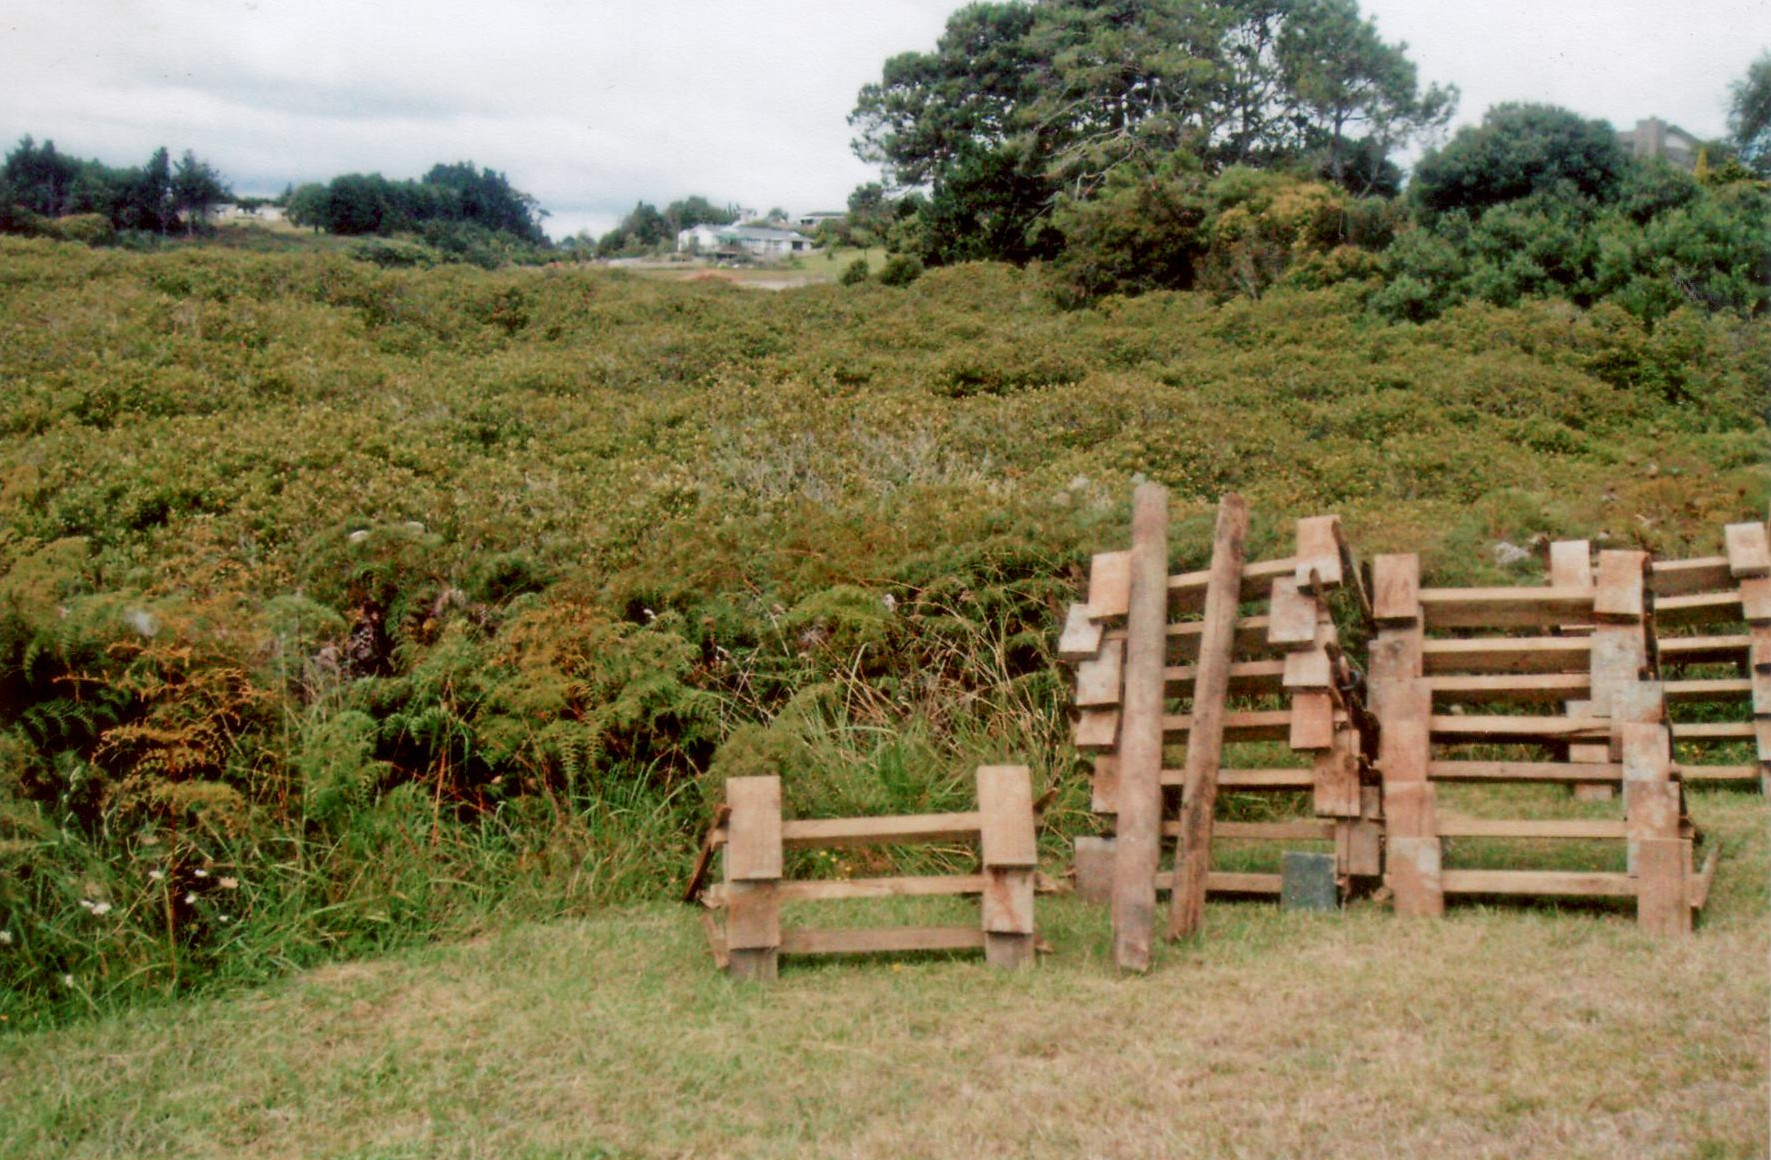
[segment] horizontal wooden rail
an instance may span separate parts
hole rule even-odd
[[[1223,716],[1223,738],[1229,742],[1287,740],[1291,733],[1292,714],[1290,710],[1227,712]],[[1163,716],[1162,723],[1165,738],[1174,739],[1185,735],[1192,729],[1193,717],[1187,714],[1171,714]]]
[[[1621,819],[1492,819],[1441,815],[1437,821],[1437,832],[1442,837],[1478,837],[1512,839],[1627,839],[1627,823]]]
[[[1621,782],[1623,774],[1622,764],[1519,761],[1478,761],[1434,760],[1427,764],[1427,775],[1431,781],[1459,782],[1578,784],[1605,782]]]
[[[1682,780],[1688,784],[1746,782],[1758,783],[1764,773],[1762,767],[1756,764],[1742,765],[1705,765],[1686,762],[1682,767]]]
[[[1420,589],[1417,595],[1427,630],[1447,628],[1510,628],[1549,627],[1581,623],[1592,619],[1595,589],[1590,587],[1494,588]]]
[[[1585,700],[1591,691],[1591,677],[1589,673],[1542,673],[1528,674],[1443,675],[1426,678],[1435,699],[1477,703],[1501,702],[1521,704],[1557,703],[1569,700]]]
[[[1738,660],[1750,651],[1751,637],[1744,635],[1700,635],[1702,636],[1659,637],[1656,641],[1662,664],[1724,663]]]
[[[981,815],[976,811],[938,814],[829,819],[795,819],[782,821],[782,841],[787,848],[841,848],[867,845],[962,841],[978,836],[981,828]]]
[[[1495,638],[1468,640],[1424,640],[1421,645],[1423,672],[1428,676],[1451,673],[1533,673],[1582,672],[1590,668],[1591,637],[1530,637],[1526,638]]]
[[[1247,602],[1268,597],[1273,579],[1295,575],[1297,558],[1289,557],[1284,559],[1246,563],[1242,568],[1239,595],[1240,601]],[[1207,570],[1172,575],[1168,577],[1169,607],[1174,612],[1202,612],[1210,574]]]
[[[1431,716],[1429,726],[1433,740],[1443,742],[1480,743],[1565,741],[1590,742],[1609,740],[1612,723],[1609,717],[1577,716],[1554,717],[1546,716],[1488,716],[1447,714]]]
[[[1652,562],[1647,585],[1657,598],[1663,598],[1731,588],[1737,583],[1730,570],[1728,559],[1724,556]]]
[[[1753,721],[1741,722],[1699,723],[1673,723],[1671,727],[1674,742],[1713,742],[1753,740],[1756,734]]]
[[[1570,897],[1636,897],[1638,880],[1622,873],[1542,871],[1532,870],[1444,870],[1441,875],[1441,886],[1444,894],[1535,895]]]
[[[1707,679],[1673,680],[1663,682],[1664,696],[1671,702],[1696,702],[1723,701],[1750,698],[1754,685],[1750,678],[1713,678]]]
[[[1230,872],[1213,870],[1207,874],[1207,888],[1209,893],[1259,894],[1276,896],[1282,893],[1282,875],[1275,873]],[[1158,892],[1169,892],[1172,887],[1172,873],[1165,871],[1155,875],[1155,887]]]
[[[1245,694],[1250,692],[1275,693],[1282,690],[1286,663],[1282,658],[1234,663],[1230,666],[1229,689],[1234,694]],[[1164,669],[1165,685],[1170,686],[1169,695],[1187,695],[1195,681],[1195,669],[1191,666],[1171,666]]]
[[[779,951],[788,954],[821,954],[870,953],[983,949],[986,945],[986,933],[978,927],[895,927],[828,929],[797,927],[786,927],[781,930]]]
[[[1744,618],[1743,602],[1739,591],[1711,592],[1669,597],[1656,601],[1653,618],[1657,626],[1701,625],[1737,622]]]

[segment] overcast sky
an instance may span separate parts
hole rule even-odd
[[[373,169],[395,178],[420,176],[434,162],[469,160],[501,171],[550,210],[549,233],[603,232],[640,198],[661,205],[694,192],[760,209],[840,209],[853,186],[878,176],[850,154],[847,118],[857,91],[892,53],[930,49],[957,0],[510,0],[495,4],[437,0],[0,0],[0,143],[31,133],[70,153],[116,164],[140,164],[159,144],[207,158],[243,193],[275,193],[287,184]],[[1771,0],[1363,0],[1387,41],[1405,40],[1423,79],[1461,87],[1460,124],[1505,100],[1548,101],[1624,127],[1656,114],[1703,138],[1724,133],[1728,86],[1771,41]]]

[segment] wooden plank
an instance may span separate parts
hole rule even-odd
[[[1644,576],[1648,559],[1647,553],[1636,551],[1604,550],[1599,555],[1596,589],[1592,598],[1592,615],[1602,620],[1640,620],[1644,611]]]
[[[1623,777],[1621,763],[1583,763],[1528,761],[1482,761],[1436,760],[1428,763],[1428,776],[1432,781],[1459,782],[1574,784],[1597,782],[1620,782]]]
[[[1719,849],[1712,846],[1707,853],[1703,867],[1689,880],[1687,893],[1690,906],[1694,910],[1702,909],[1706,904],[1718,862]]]
[[[1396,784],[1419,782],[1427,780],[1430,751],[1430,691],[1422,679],[1390,682],[1384,698],[1378,762],[1386,788]]]
[[[1724,556],[1683,560],[1654,561],[1650,567],[1649,584],[1657,599],[1700,592],[1713,591],[1732,587],[1735,579],[1730,572],[1728,559]]]
[[[1673,723],[1671,727],[1675,741],[1682,742],[1753,741],[1755,734],[1753,722],[1701,723]]]
[[[966,950],[983,949],[986,943],[985,931],[971,927],[900,927],[825,929],[791,927],[783,930],[780,952],[791,954],[828,954]]]
[[[1594,589],[1586,588],[1519,587],[1515,588],[1448,588],[1420,589],[1418,597],[1427,629],[1472,628],[1502,629],[1544,627],[1581,623],[1593,617]]]
[[[1362,807],[1358,739],[1351,730],[1337,733],[1330,748],[1315,755],[1312,771],[1312,801],[1314,813],[1320,817],[1352,818],[1360,816]]]
[[[1743,620],[1741,592],[1737,589],[1733,591],[1695,593],[1690,595],[1671,596],[1657,600],[1654,609],[1654,620],[1657,627],[1731,623]]]
[[[977,895],[984,893],[986,878],[981,874],[970,875],[883,877],[836,880],[783,881],[777,889],[781,902],[844,901],[902,897]]]
[[[1318,606],[1316,600],[1300,590],[1295,580],[1289,577],[1274,579],[1271,588],[1269,610],[1269,643],[1288,650],[1309,647],[1316,642],[1318,619]]]
[[[1094,657],[1099,651],[1103,642],[1104,626],[1090,618],[1088,604],[1073,603],[1068,608],[1065,623],[1059,639],[1059,658],[1068,662],[1079,662]]]
[[[1724,525],[1725,552],[1731,574],[1736,579],[1771,577],[1771,541],[1768,537],[1766,525],[1757,521]]]
[[[1647,665],[1647,657],[1645,636],[1639,624],[1612,624],[1600,624],[1594,632],[1589,672],[1590,676],[1589,709],[1592,715],[1609,715],[1615,699],[1626,687],[1639,681]]]
[[[1278,693],[1283,687],[1282,682],[1290,672],[1289,663],[1292,657],[1309,654],[1291,654],[1285,659],[1248,661],[1232,664],[1230,672],[1230,688],[1233,693]],[[1164,678],[1170,696],[1189,695],[1191,686],[1195,683],[1197,670],[1195,666],[1172,666],[1165,669]]]
[[[1079,663],[1076,672],[1076,704],[1080,707],[1095,707],[1118,705],[1120,697],[1124,652],[1124,641],[1116,640],[1103,643],[1097,656]]]
[[[1414,554],[1378,555],[1373,558],[1373,618],[1378,625],[1404,625],[1418,623],[1421,613],[1419,602],[1419,557]]]
[[[1034,884],[1032,870],[1009,867],[994,867],[986,870],[981,903],[983,930],[993,934],[1031,934],[1034,929]]]
[[[1113,889],[1114,838],[1098,836],[1078,836],[1074,843],[1074,891],[1077,898],[1084,902],[1095,905],[1110,905]]]
[[[1427,838],[1437,836],[1436,788],[1428,781],[1400,781],[1383,787],[1383,801],[1385,821],[1389,836],[1393,838]]]
[[[791,819],[782,824],[782,841],[787,848],[840,848],[888,844],[939,843],[971,840],[979,834],[982,822],[978,811],[920,815],[894,815],[875,817],[827,819]]]
[[[1220,821],[1214,822],[1214,839],[1247,841],[1334,841],[1336,823],[1331,820],[1301,819],[1289,821],[1269,822],[1236,822]],[[1179,836],[1181,827],[1178,821],[1164,824],[1165,836]]]
[[[1589,542],[1584,540],[1551,542],[1549,549],[1549,577],[1552,587],[1594,587],[1595,579]]]
[[[1550,897],[1634,897],[1637,892],[1636,879],[1622,873],[1527,870],[1445,870],[1440,877],[1445,894],[1531,895]]]
[[[1126,616],[1129,606],[1131,574],[1131,554],[1128,550],[1095,554],[1092,560],[1089,584],[1089,615],[1095,621]]]
[[[1737,661],[1750,651],[1751,639],[1744,635],[1700,635],[1702,636],[1657,637],[1657,650],[1663,665],[1722,663]]]
[[[1306,593],[1320,593],[1343,584],[1340,518],[1335,515],[1300,518],[1296,525],[1297,559],[1294,578],[1296,588]]]
[[[1237,655],[1274,652],[1273,648],[1267,640],[1271,618],[1265,615],[1241,617],[1236,623],[1234,651]],[[1167,629],[1168,642],[1167,647],[1168,656],[1175,661],[1196,661],[1199,656],[1203,621],[1190,621],[1170,624]]]
[[[1209,872],[1206,882],[1208,894],[1249,894],[1278,896],[1281,892],[1282,875],[1275,873],[1235,872],[1213,870]],[[1172,895],[1172,873],[1164,871],[1155,877],[1155,887],[1158,892],[1168,892]]]
[[[1422,646],[1422,667],[1425,674],[1480,673],[1588,672],[1590,667],[1591,638],[1582,637],[1533,637],[1457,640],[1426,640]]]
[[[1288,746],[1295,751],[1327,750],[1333,745],[1335,729],[1334,699],[1328,691],[1301,691],[1293,694]]]
[[[771,950],[779,945],[781,933],[779,913],[779,884],[775,882],[727,881],[720,890],[720,901],[726,912],[726,945],[729,950]]]
[[[1276,577],[1295,574],[1297,564],[1296,558],[1288,557],[1282,559],[1244,563],[1239,596],[1241,602],[1247,602],[1264,597],[1269,593],[1271,581]],[[1171,613],[1197,613],[1203,610],[1206,591],[1211,573],[1208,569],[1170,576],[1168,580]]]
[[[1640,841],[1637,851],[1638,926],[1646,932],[1666,936],[1687,935],[1691,929],[1691,908],[1688,900],[1685,877],[1691,857],[1689,842],[1676,838],[1660,838]]]
[[[1285,689],[1294,690],[1304,689],[1325,690],[1333,687],[1334,679],[1332,662],[1327,648],[1319,646],[1288,653],[1282,663],[1282,684]]]
[[[1441,837],[1474,837],[1508,839],[1560,839],[1583,840],[1623,839],[1629,836],[1626,822],[1615,819],[1567,819],[1537,820],[1476,818],[1441,814],[1438,819],[1438,830]]]
[[[710,911],[704,909],[700,913],[701,923],[716,969],[724,971],[730,967],[731,957],[725,940],[725,936]]]
[[[1311,770],[1298,769],[1265,768],[1261,769],[1222,769],[1219,774],[1219,789],[1254,790],[1306,790],[1312,788],[1314,776]]]
[[[1759,764],[1735,765],[1708,765],[1686,764],[1681,767],[1681,780],[1687,784],[1717,783],[1715,784],[1758,782],[1764,773]]]
[[[1761,577],[1742,579],[1740,583],[1741,617],[1751,626],[1771,625],[1771,578]]]
[[[1610,736],[1611,721],[1609,717],[1588,716],[1583,717],[1442,715],[1433,715],[1430,719],[1430,729],[1434,740],[1449,743],[1557,742],[1606,741]]]
[[[1258,710],[1222,714],[1223,739],[1232,742],[1287,740],[1291,730],[1291,713],[1286,710]],[[1190,736],[1194,728],[1194,714],[1169,714],[1162,717],[1163,732],[1166,737],[1174,739]]]
[[[1590,688],[1591,678],[1589,673],[1555,673],[1533,674],[1498,674],[1442,675],[1427,678],[1427,683],[1436,700],[1469,703],[1503,702],[1517,704],[1557,703],[1586,696]]]
[[[1164,681],[1168,605],[1167,560],[1168,493],[1160,484],[1144,483],[1134,492],[1130,586],[1119,776],[1116,853],[1112,916],[1114,959],[1121,970],[1148,970],[1155,912],[1154,876],[1159,864]]]
[[[1350,877],[1376,877],[1382,874],[1383,824],[1379,820],[1362,819],[1337,822],[1336,856],[1338,873]]]
[[[1098,814],[1116,815],[1118,810],[1118,759],[1114,754],[1102,753],[1095,757],[1091,783],[1091,811]]]
[[[985,868],[1032,868],[1038,864],[1030,770],[1024,765],[988,765],[978,767],[976,773],[979,813],[981,817],[981,856]]]
[[[725,871],[728,881],[758,881],[779,879],[782,875],[783,831],[781,813],[781,790],[778,776],[730,778],[726,784],[726,800],[731,809],[725,853]]]
[[[1748,648],[1750,668],[1754,673],[1771,673],[1771,626],[1753,626],[1749,629]]]
[[[1213,551],[1205,606],[1191,727],[1188,733],[1179,843],[1175,857],[1175,885],[1171,895],[1169,931],[1170,938],[1194,937],[1201,931],[1210,865],[1210,847],[1227,719],[1225,710],[1249,514],[1245,499],[1233,493],[1221,499],[1214,529]],[[1276,598],[1288,581],[1276,578],[1272,586]],[[1314,605],[1311,601],[1309,632],[1313,640],[1315,629]],[[1272,614],[1276,625],[1282,617],[1277,607]]]
[[[1073,742],[1075,748],[1085,751],[1110,750],[1115,749],[1119,742],[1121,715],[1117,709],[1089,709],[1081,712],[1075,727]]]
[[[1667,680],[1662,683],[1668,703],[1696,703],[1733,701],[1752,698],[1755,684],[1751,678],[1708,678],[1699,679]]]
[[[1393,837],[1389,839],[1386,880],[1393,893],[1395,913],[1403,917],[1440,917],[1444,909],[1445,879],[1450,875],[1442,869],[1441,843],[1437,837]]]
[[[705,835],[683,895],[682,902],[693,902],[700,893],[710,871],[714,855],[725,843],[725,828],[730,815],[730,806],[722,802],[716,809],[714,818]]]

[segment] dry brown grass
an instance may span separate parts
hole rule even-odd
[[[1403,922],[1367,903],[1335,916],[1289,914],[1261,905],[1213,905],[1203,944],[1163,949],[1149,977],[1123,978],[1110,969],[1105,914],[1066,899],[1045,904],[1041,926],[1057,952],[1032,973],[1004,978],[969,960],[795,964],[768,990],[732,983],[712,972],[691,912],[662,905],[581,922],[516,928],[466,944],[316,971],[266,990],[0,1042],[0,1155],[21,1156],[866,1156],[1747,1157],[1767,1154],[1771,842],[1757,795],[1697,794],[1694,812],[1726,850],[1709,911],[1692,940],[1650,941],[1621,912],[1457,907],[1445,922]]]

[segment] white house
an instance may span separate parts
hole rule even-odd
[[[680,231],[677,237],[677,250],[681,252],[694,251],[706,255],[736,256],[742,253],[765,259],[779,259],[814,249],[814,241],[796,231],[769,227],[727,225],[719,226],[704,224]]]
[[[1695,168],[1702,142],[1685,130],[1654,117],[1638,121],[1635,130],[1618,132],[1618,140],[1638,159],[1663,158],[1676,167],[1689,171]]]

